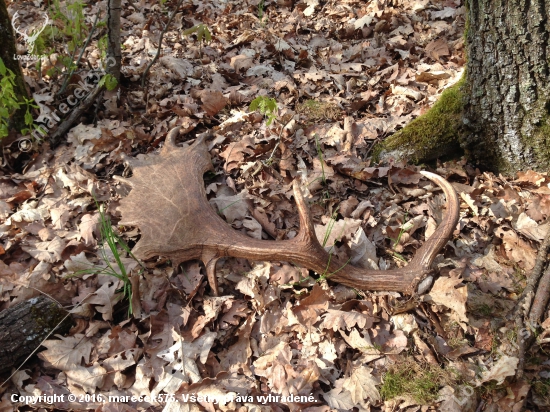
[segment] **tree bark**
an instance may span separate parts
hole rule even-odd
[[[467,20],[465,37],[466,41],[467,69],[463,80],[448,91],[432,109],[412,122],[403,129],[375,146],[373,151],[375,160],[402,159],[420,163],[447,156],[461,156],[464,152],[470,161],[494,171],[509,174],[528,169],[547,171],[550,166],[550,79],[549,63],[550,0],[531,1],[527,0],[466,0]]]
[[[531,1],[527,0],[467,0],[468,25],[466,30],[467,54],[467,80],[464,90],[466,98],[463,122],[466,127],[461,137],[461,144],[472,161],[486,166],[493,170],[507,173],[530,169],[545,171],[550,165],[550,127],[549,62],[550,0]]]
[[[18,304],[10,308],[0,312],[0,375],[9,373],[12,367],[18,367],[41,343],[53,329],[60,334],[67,332],[71,325],[69,318],[62,322],[67,313],[63,308],[59,307],[57,303],[44,296],[40,296]]]
[[[0,41],[2,45],[0,48],[0,57],[7,68],[15,74],[15,83],[14,90],[20,102],[29,96],[23,76],[19,62],[14,56],[17,56],[15,41],[15,37],[9,14],[4,0],[0,0]],[[25,107],[23,106],[12,115],[9,127],[19,131],[25,127],[24,119],[25,111]]]
[[[106,71],[117,79],[120,84],[121,57],[120,23],[121,19],[121,0],[108,0],[108,38],[107,61],[107,66]]]

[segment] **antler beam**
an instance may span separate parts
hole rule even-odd
[[[319,273],[329,273],[331,280],[360,289],[412,292],[417,284],[431,271],[431,265],[435,257],[451,236],[459,217],[459,203],[457,195],[450,183],[436,174],[425,172],[420,172],[442,188],[446,198],[446,213],[441,224],[417,252],[409,264],[403,268],[384,271],[360,269],[330,256],[317,240],[307,205],[297,183],[292,185],[300,219],[300,231],[294,239],[280,241],[271,241],[254,239],[232,229],[212,208],[208,202],[203,182],[203,174],[213,168],[205,142],[205,136],[200,137],[192,145],[181,148],[175,145],[175,139],[179,132],[179,127],[168,132],[165,145],[159,156],[151,156],[147,159],[135,161],[133,178],[129,179],[133,190],[121,203],[122,220],[120,224],[139,226],[142,236],[132,252],[139,258],[146,259],[155,256],[166,256],[178,264],[188,260],[199,259],[204,262],[209,283],[214,293],[219,294],[215,269],[217,259],[224,257],[236,257],[259,261],[289,261]]]

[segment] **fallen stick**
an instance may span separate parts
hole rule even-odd
[[[544,311],[548,304],[550,296],[550,265],[546,268],[545,272],[541,278],[535,295],[529,316],[529,321],[532,326],[539,324],[543,315]]]
[[[62,136],[67,133],[72,126],[80,117],[91,106],[98,96],[105,88],[104,86],[98,86],[80,103],[80,105],[74,109],[71,113],[57,128],[50,136],[51,147],[54,148],[59,142]]]
[[[534,302],[541,302],[536,304],[537,308],[535,311],[541,313],[546,305],[541,303],[546,295],[546,304],[548,301],[548,296],[550,292],[550,285],[548,285],[550,278],[550,267],[546,270],[545,275],[539,283],[550,245],[550,230],[539,247],[535,264],[529,277],[525,288],[519,300],[513,313],[513,317],[517,332],[517,336],[516,340],[519,360],[516,372],[516,380],[520,380],[523,376],[525,361],[525,353],[534,340],[533,335],[533,331],[541,317],[538,315],[537,320],[533,322],[537,314],[533,310],[535,306]],[[523,332],[525,328],[524,320],[529,318],[529,331],[530,335],[527,338]],[[541,292],[535,290],[538,284]]]

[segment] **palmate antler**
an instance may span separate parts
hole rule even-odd
[[[429,273],[435,256],[450,238],[459,218],[459,202],[455,191],[447,181],[439,176],[428,172],[420,172],[442,188],[446,198],[446,214],[441,224],[417,252],[408,265],[403,268],[384,271],[360,269],[330,256],[317,240],[307,205],[296,181],[293,186],[300,219],[300,231],[294,239],[280,241],[258,240],[234,230],[215,212],[207,200],[202,175],[213,168],[204,137],[199,137],[192,145],[182,148],[175,146],[175,139],[179,132],[179,127],[169,132],[164,146],[159,156],[151,156],[146,160],[136,161],[130,181],[133,190],[121,203],[122,219],[119,224],[137,226],[141,229],[141,238],[132,251],[136,257],[144,259],[159,256],[170,258],[176,265],[185,261],[199,259],[204,262],[209,283],[216,296],[218,291],[215,267],[218,259],[224,257],[235,257],[258,261],[288,261],[322,274],[331,274],[330,280],[361,289],[412,292],[418,282]]]

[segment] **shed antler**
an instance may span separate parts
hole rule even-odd
[[[459,218],[459,202],[455,191],[447,181],[439,176],[428,172],[420,172],[442,188],[446,197],[446,213],[441,224],[417,252],[408,265],[403,268],[384,271],[360,269],[330,256],[317,240],[306,203],[297,183],[293,185],[300,221],[300,231],[294,239],[280,241],[271,241],[254,239],[232,229],[213,209],[208,202],[203,182],[203,174],[213,168],[205,142],[205,136],[199,137],[192,145],[182,148],[175,146],[175,140],[180,128],[175,128],[169,132],[164,146],[159,156],[150,156],[145,160],[135,160],[134,175],[129,181],[132,187],[130,194],[121,202],[122,224],[139,226],[142,236],[132,252],[138,257],[144,259],[156,256],[165,256],[177,263],[200,258],[205,264],[208,280],[216,295],[218,291],[215,270],[217,259],[230,256],[258,261],[289,261],[322,274],[332,274],[329,279],[349,286],[367,290],[412,291],[417,283],[430,272],[433,259],[451,236]]]

